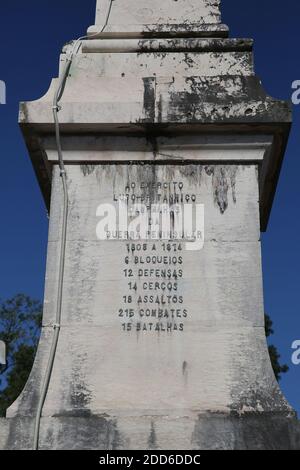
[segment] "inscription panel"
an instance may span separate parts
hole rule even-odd
[[[232,165],[219,166],[203,165],[128,164],[67,165],[70,202],[62,326],[57,358],[45,409],[49,413],[57,412],[57,390],[61,390],[61,406],[67,410],[88,408],[97,414],[118,407],[119,413],[150,411],[163,412],[187,408],[202,409],[217,409],[230,402],[231,373],[241,345],[252,350],[255,337],[263,338],[263,308],[260,257],[257,173],[255,165],[244,166]],[[146,229],[152,233],[157,221],[156,214],[151,212],[154,204],[181,205],[204,206],[204,221],[202,237],[162,237],[154,231],[157,238],[126,236],[126,228],[143,229],[141,221],[148,214]],[[45,323],[51,324],[55,305],[58,265],[61,187],[57,170],[55,170],[49,245],[48,278],[45,305]],[[113,206],[117,215],[117,237],[108,214]],[[178,214],[169,212],[171,233],[176,232]],[[128,210],[127,226],[118,211],[124,205]],[[140,211],[129,213],[134,204],[146,206],[145,213]],[[98,238],[102,228],[111,233],[109,239]],[[69,394],[65,392],[65,383],[73,384]],[[68,368],[61,369],[61,361],[67,361]],[[73,346],[66,350],[65,343]],[[140,216],[140,224],[135,223]]]

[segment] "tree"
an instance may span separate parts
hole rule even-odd
[[[289,371],[289,367],[285,364],[281,365],[280,362],[280,357],[281,357],[277,349],[274,345],[269,345],[268,348],[271,361],[274,372],[277,380],[280,381],[281,379],[281,374],[285,373]],[[273,325],[273,323],[269,315],[265,314],[265,326],[266,336],[267,338],[274,334]]]
[[[34,300],[23,294],[19,294],[14,297],[5,301],[0,301],[0,340],[6,343],[7,353],[7,364],[5,369],[0,370],[0,416],[4,415],[6,410],[16,399],[21,393],[30,373],[38,344],[40,334],[42,318],[42,305],[40,301]]]

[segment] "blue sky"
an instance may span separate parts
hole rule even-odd
[[[43,296],[48,220],[44,205],[17,122],[19,101],[34,100],[46,93],[51,79],[57,75],[59,54],[64,43],[85,33],[88,26],[94,24],[95,0],[14,0],[6,1],[2,0],[0,8],[0,28],[2,39],[0,43],[0,79],[7,83],[7,105],[0,107],[0,214],[1,218],[0,245],[0,297],[6,298],[18,292],[23,292],[39,299]],[[300,289],[300,250],[299,246],[300,220],[299,210],[300,206],[300,105],[294,107],[294,123],[267,233],[263,235],[263,256],[265,308],[274,321],[275,334],[272,340],[278,347],[284,360],[290,367],[290,372],[284,376],[281,386],[290,403],[300,412],[300,368],[291,364],[291,343],[300,337],[299,295]],[[249,1],[223,0],[223,21],[229,25],[232,37],[249,37],[255,39],[255,56],[256,72],[261,78],[267,92],[276,98],[291,99],[291,82],[300,79],[299,47],[300,41],[300,0],[287,0],[278,3],[273,0],[253,0]]]

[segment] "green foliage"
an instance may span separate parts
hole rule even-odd
[[[270,345],[268,348],[271,361],[274,372],[277,380],[280,381],[281,379],[281,374],[285,373],[289,371],[289,367],[285,364],[280,365],[280,357],[281,357],[277,349],[274,345]],[[273,327],[273,323],[271,319],[268,315],[265,315],[265,326],[266,336],[267,338],[272,335],[274,334]]]
[[[40,302],[22,294],[19,294],[14,297],[5,301],[0,301],[0,340],[5,342],[7,350],[7,367],[0,372],[0,416],[5,414],[5,410],[13,403],[20,394],[29,376],[33,363],[39,339],[42,319],[42,306]]]

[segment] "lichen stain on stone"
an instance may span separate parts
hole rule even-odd
[[[54,449],[55,447],[55,437],[53,428],[48,428],[46,434],[46,440],[50,448]]]
[[[150,433],[148,439],[148,449],[151,450],[156,450],[158,449],[156,432],[154,423],[152,420],[151,425]]]
[[[191,438],[192,449],[213,450],[233,450],[235,433],[232,429],[230,418],[224,413],[216,413],[208,411],[207,413],[199,415],[195,423]]]
[[[36,367],[34,371],[36,376],[31,375],[30,383],[27,382],[26,387],[19,398],[21,400],[20,404],[18,408],[18,415],[22,416],[22,412],[30,410],[30,415],[34,416],[36,411],[36,407],[39,400],[39,394],[36,389],[36,384],[40,384],[42,376],[41,368]],[[25,440],[26,436],[33,436],[34,429],[32,425],[31,431],[26,425],[26,430],[22,429],[21,424],[18,419],[11,419],[11,423],[9,427],[9,430],[6,443],[4,448],[11,449],[16,449],[16,443],[19,439]],[[23,393],[27,388],[33,393]],[[28,408],[25,406],[29,403],[30,407]],[[27,404],[28,397],[30,401]],[[30,449],[32,444],[30,441]]]
[[[29,118],[27,104],[25,102],[21,102],[20,104],[19,117],[21,123],[24,122],[24,123],[29,122]]]
[[[95,296],[97,274],[99,270],[99,263],[96,256],[91,258],[87,261],[86,250],[86,242],[80,241],[75,243],[70,256],[70,284],[68,288],[68,292],[70,300],[68,311],[68,319],[72,318],[72,321],[80,321],[82,318],[83,310],[86,322],[92,322],[93,317],[92,312],[92,306]],[[82,222],[84,227],[88,224],[85,215]],[[80,218],[78,214],[78,219]]]
[[[162,176],[162,180],[165,182],[171,182],[175,180],[176,178],[176,172],[177,166],[172,164],[173,165],[167,165],[163,166],[161,170]]]
[[[228,170],[229,175],[230,179],[230,183],[232,192],[232,198],[235,205],[237,201],[236,192],[236,178],[238,170],[238,166],[236,165],[232,165],[227,168]]]
[[[207,175],[212,177],[212,185],[214,201],[215,205],[220,209],[221,214],[224,214],[229,205],[228,194],[229,189],[231,186],[232,193],[232,197],[233,203],[237,203],[236,192],[236,177],[238,169],[238,165],[228,165],[224,166],[218,165],[210,165],[205,167],[205,171]]]
[[[231,414],[234,416],[240,416],[251,413],[259,413],[276,412],[288,416],[294,416],[295,413],[285,399],[277,383],[274,382],[273,386],[267,387],[259,383],[251,385],[251,387],[245,388],[239,392],[236,390],[232,392],[232,403],[230,406]]]
[[[87,407],[89,404],[91,400],[91,395],[84,383],[76,383],[78,384],[72,386],[71,402],[74,407],[74,409],[82,410],[82,409]]]
[[[92,174],[95,171],[96,167],[95,165],[82,164],[81,163],[80,168],[84,176],[88,176]]]

